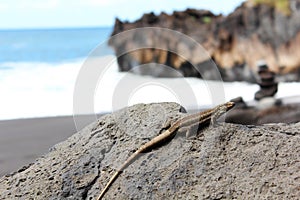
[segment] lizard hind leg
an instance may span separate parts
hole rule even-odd
[[[186,140],[193,140],[198,137],[198,135],[202,132],[207,129],[208,126],[201,126],[200,127],[199,122],[197,122],[188,127],[181,127],[178,131],[178,132],[183,133],[185,133],[186,137]]]
[[[188,131],[187,129],[186,135],[187,139],[189,138],[190,140],[194,140],[196,138],[204,131],[209,127],[207,126],[199,126],[199,124],[195,125],[197,126],[192,126]]]

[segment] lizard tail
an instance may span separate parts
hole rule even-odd
[[[109,181],[102,190],[100,194],[97,199],[97,200],[101,200],[105,194],[108,190],[109,188],[113,183],[126,167],[130,165],[132,161],[136,159],[140,153],[144,151],[144,149],[142,148],[140,149],[139,149],[132,154],[125,162],[120,168],[120,169],[116,171],[110,179]]]
[[[116,179],[121,172],[122,171],[117,170],[119,171],[116,171],[109,181],[106,185],[102,190],[100,194],[97,199],[97,200],[101,200],[102,199],[104,195],[107,191],[111,185]]]
[[[155,142],[160,141],[160,137],[162,136],[158,136],[156,137],[149,142],[151,142],[150,145],[147,143],[143,145],[130,156],[123,164],[114,174],[110,179],[109,181],[102,190],[100,194],[97,199],[97,200],[101,200],[105,194],[108,190],[109,188],[117,178],[122,172],[125,168],[126,168],[136,159],[137,159],[140,154],[141,153],[147,151],[152,145],[152,143],[157,143]],[[171,132],[167,130],[167,133],[170,134],[171,134]]]

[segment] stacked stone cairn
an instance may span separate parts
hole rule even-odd
[[[261,101],[263,98],[272,97],[277,93],[278,89],[278,84],[275,79],[276,78],[276,74],[274,72],[270,71],[268,66],[264,63],[258,65],[258,78],[257,83],[260,87],[260,90],[255,93],[255,100]]]

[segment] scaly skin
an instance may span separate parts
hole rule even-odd
[[[223,114],[229,110],[234,106],[234,102],[228,102],[223,104],[219,105],[212,109],[209,109],[205,111],[194,114],[189,115],[177,121],[168,129],[148,142],[144,144],[129,157],[112,176],[109,181],[103,189],[97,199],[98,200],[102,199],[109,188],[126,167],[127,168],[141,153],[152,151],[151,150],[159,145],[168,141],[172,140],[178,131],[181,132],[185,130],[187,131],[187,138],[189,135],[189,130],[193,127],[197,125],[201,128],[209,125],[209,120],[214,125],[219,117]]]

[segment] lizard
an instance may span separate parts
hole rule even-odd
[[[226,102],[228,103],[221,104],[211,109],[206,110],[198,113],[189,115],[182,118],[176,121],[166,130],[159,135],[155,137],[149,141],[139,147],[120,167],[112,176],[109,181],[102,190],[100,194],[96,200],[101,200],[110,187],[117,178],[122,172],[125,169],[142,153],[149,152],[157,146],[172,140],[175,136],[177,132],[181,132],[186,131],[186,137],[189,137],[190,131],[193,127],[197,127],[201,129],[207,127],[210,122],[213,126],[216,124],[216,120],[223,114],[229,110],[234,106],[234,102]]]

